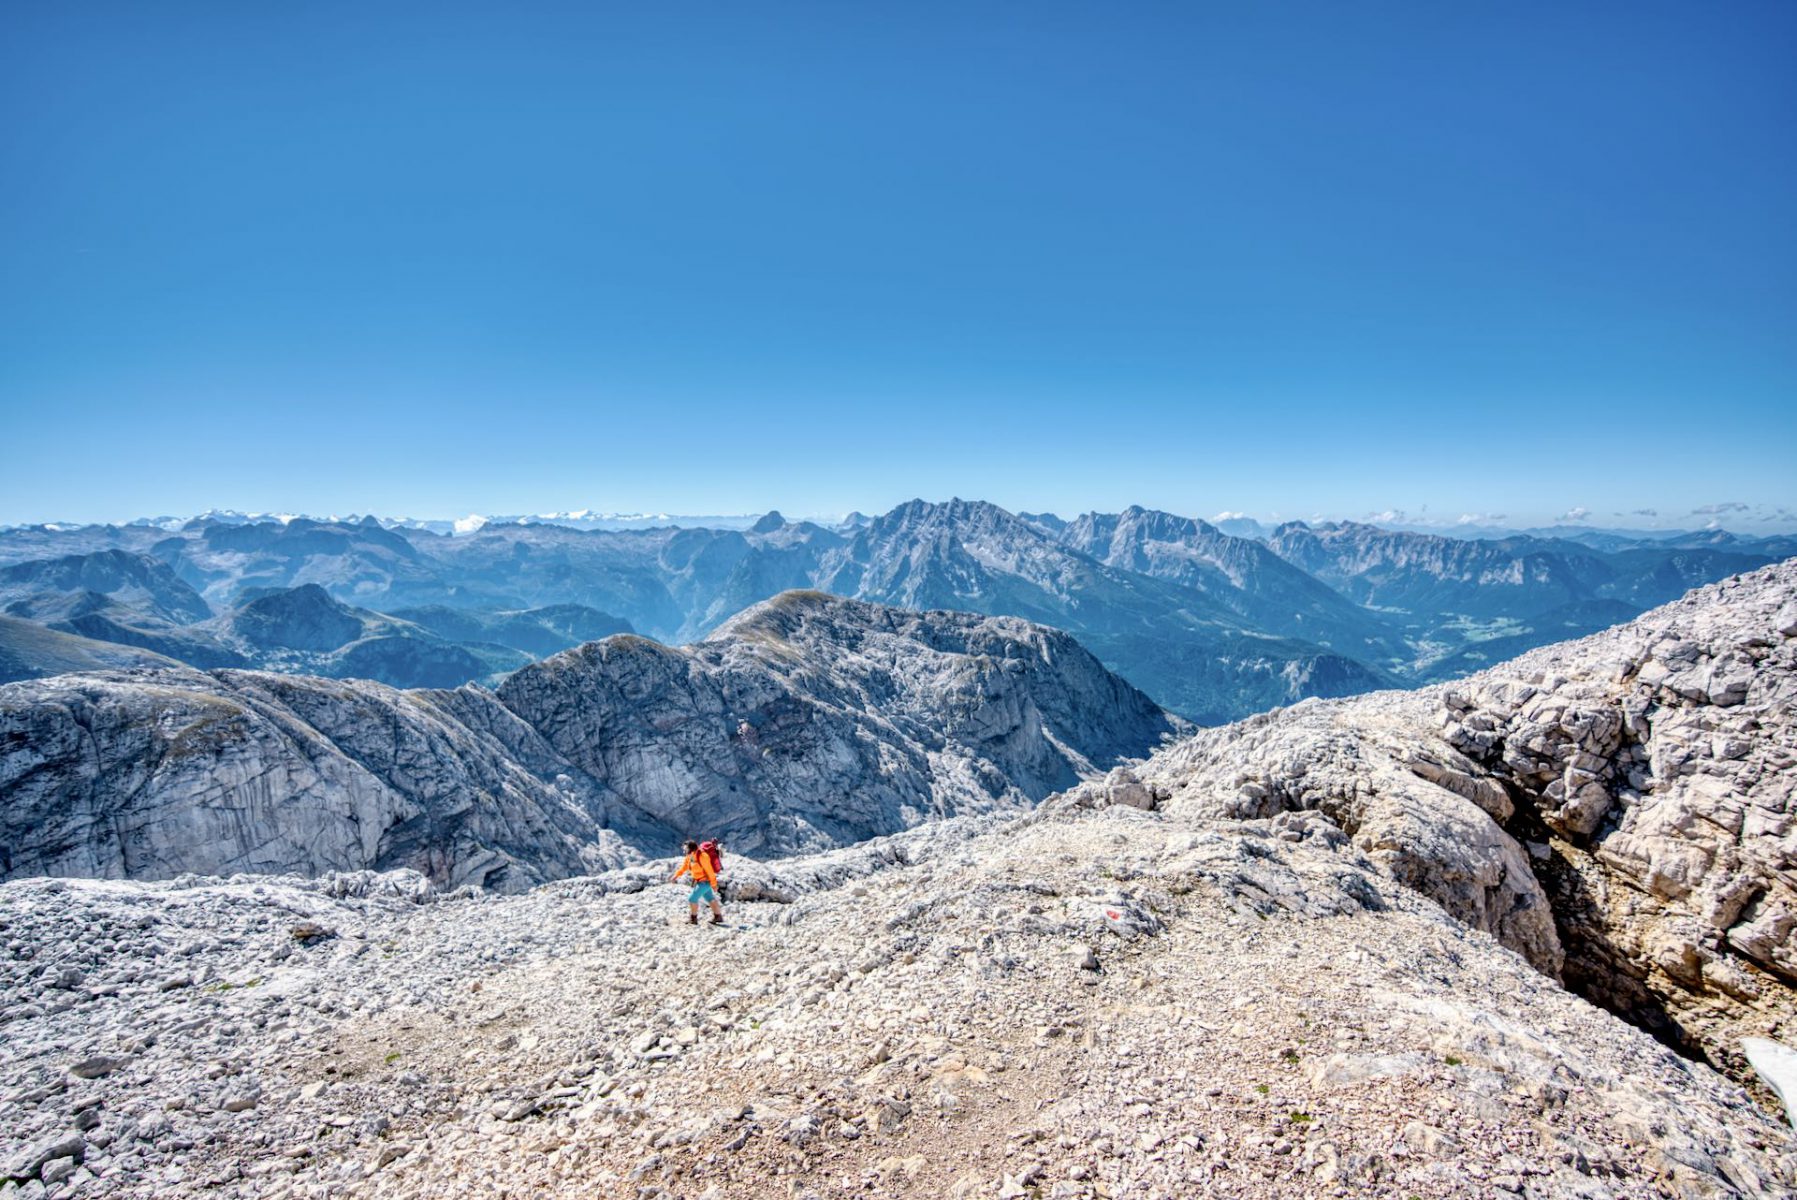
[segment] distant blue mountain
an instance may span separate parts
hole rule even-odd
[[[1467,528],[1465,537],[1352,522],[1266,526],[1236,514],[1212,522],[1136,507],[1112,514],[1016,514],[984,501],[910,501],[883,514],[817,522],[766,515],[693,519],[577,513],[432,523],[370,517],[341,521],[219,513],[114,526],[33,526],[0,531],[0,611],[62,631],[151,651],[204,667],[246,665],[330,675],[356,672],[406,685],[488,680],[562,648],[630,629],[673,644],[699,638],[741,610],[789,589],[813,589],[905,607],[1019,616],[1068,630],[1163,705],[1201,722],[1221,721],[1314,695],[1338,695],[1460,674],[1522,650],[1621,621],[1698,585],[1797,553],[1793,539],[1709,532],[1649,533],[1570,526],[1520,532]]]

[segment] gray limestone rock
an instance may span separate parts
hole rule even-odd
[[[516,673],[498,694],[564,758],[637,810],[671,828],[719,834],[740,850],[764,856],[830,848],[898,831],[926,820],[983,812],[1016,811],[1146,749],[1182,726],[1108,671],[1069,636],[1018,620],[942,612],[918,613],[798,591],[753,608],[694,646],[674,649],[633,637],[613,637]]]
[[[1735,1043],[1741,1034],[1771,1032],[1797,1013],[1797,893],[1791,870],[1797,859],[1797,636],[1788,631],[1797,561],[1715,583],[1610,631],[1539,650],[1453,685],[1334,701],[1310,701],[1198,735],[1157,755],[1136,771],[1150,787],[1168,792],[1173,809],[1230,818],[1264,817],[1295,810],[1322,812],[1389,873],[1603,1005],[1746,1074]]]
[[[441,888],[471,884],[510,891],[671,851],[686,831],[723,836],[735,849],[765,855],[835,847],[955,814],[1012,812],[1150,749],[1183,726],[1104,668],[1068,636],[1015,619],[907,612],[807,593],[780,597],[746,613],[703,642],[679,651],[621,634],[518,671],[502,690],[400,691],[373,682],[234,671],[162,670],[62,676],[0,687],[0,876],[67,875],[125,878],[413,869]]]

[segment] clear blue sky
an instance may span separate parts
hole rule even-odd
[[[153,4],[13,0],[0,25],[0,522],[118,518],[212,507],[440,515],[566,509],[830,512],[954,494],[1061,512],[1143,503],[1184,512],[1504,514],[1513,523],[1654,509],[1663,523],[1702,524],[1690,511],[1727,503],[1744,529],[1797,498],[1797,3],[842,4]]]

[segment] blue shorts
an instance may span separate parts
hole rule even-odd
[[[710,903],[716,899],[712,886],[705,882],[700,882],[692,890],[689,896],[689,903],[695,904]]]

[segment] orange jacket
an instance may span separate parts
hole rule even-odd
[[[718,876],[712,867],[708,856],[701,851],[686,856],[680,868],[673,877],[676,881],[684,875],[689,875],[695,884],[704,883],[716,886]]]

